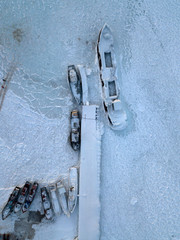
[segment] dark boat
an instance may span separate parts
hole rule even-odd
[[[82,103],[82,89],[81,76],[78,68],[74,65],[70,65],[69,67],[68,65],[68,82],[73,96],[77,103],[80,104]]]
[[[7,218],[13,211],[14,207],[16,203],[20,192],[20,188],[19,187],[15,187],[12,193],[9,198],[7,203],[2,211],[2,218],[3,220]]]
[[[72,148],[76,151],[80,149],[80,119],[79,114],[77,110],[73,110],[71,113],[71,127],[70,140]]]
[[[36,182],[34,182],[25,201],[22,207],[22,211],[23,213],[27,211],[32,203],[36,194],[38,187],[38,183]]]
[[[31,185],[31,183],[27,181],[26,182],[22,189],[21,190],[21,191],[16,204],[14,210],[15,213],[19,211],[22,207],[25,201],[30,189]]]

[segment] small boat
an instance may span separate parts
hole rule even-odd
[[[38,187],[38,183],[36,182],[34,182],[26,199],[22,207],[22,211],[23,213],[27,211],[32,203],[36,194]]]
[[[78,172],[76,167],[71,167],[69,170],[69,174],[68,191],[68,209],[70,213],[74,213],[73,212],[76,206],[77,202],[78,186]]]
[[[69,216],[68,206],[67,201],[67,195],[66,190],[61,180],[56,183],[57,187],[57,191],[59,196],[59,201],[62,209],[65,215]]]
[[[51,204],[49,194],[46,187],[42,187],[44,188],[41,188],[41,193],[42,203],[44,211],[46,218],[47,219],[49,220],[52,219],[53,215],[52,207]]]
[[[15,213],[17,213],[22,207],[25,201],[30,189],[31,185],[31,183],[27,181],[26,182],[22,189],[21,190],[21,191],[16,204],[14,210]]]
[[[16,203],[20,192],[20,188],[19,187],[15,187],[8,200],[7,203],[2,211],[2,218],[3,220],[7,218],[13,211],[14,207]]]
[[[50,185],[49,186],[50,194],[52,205],[54,212],[56,215],[60,215],[62,212],[58,199],[56,189],[56,184],[52,184]]]
[[[76,151],[80,149],[80,119],[79,114],[77,110],[73,110],[71,113],[71,127],[70,140],[72,148]]]
[[[72,65],[68,66],[68,82],[73,96],[77,103],[80,104],[82,103],[82,88],[81,77],[78,67],[75,67],[75,65]]]
[[[87,78],[87,71],[88,72],[86,67],[82,65],[77,65],[77,67],[79,71],[81,77],[82,91],[82,103],[80,104],[85,105],[89,105],[89,94]],[[90,73],[90,72],[88,73],[89,75]]]
[[[100,78],[102,89],[102,93],[103,103],[104,109],[109,121],[111,127],[116,130],[121,130],[126,127],[127,123],[127,115],[123,108],[122,103],[119,98],[119,90],[117,81],[118,77],[117,74],[116,59],[115,55],[113,38],[112,33],[109,27],[108,27],[106,23],[100,32],[98,40],[97,49],[97,54],[100,73]]]

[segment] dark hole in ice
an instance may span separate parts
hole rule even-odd
[[[17,29],[13,31],[13,37],[16,41],[20,43],[22,41],[24,34],[22,30],[23,29],[18,28]]]
[[[3,233],[5,234],[0,234],[0,240],[10,240],[11,234],[12,233]]]
[[[19,219],[15,221],[14,227],[14,231],[15,232],[11,233],[0,234],[0,240],[19,240],[34,239],[35,233],[35,229],[32,228],[32,225],[35,224],[39,224],[44,216],[45,215],[40,215],[42,214],[38,211],[30,211],[28,215],[28,219],[24,214],[23,218],[19,218]]]
[[[29,223],[25,220],[27,219],[20,219],[16,221],[15,222],[14,229],[14,233],[16,237],[15,239],[21,240],[32,239],[33,239],[35,234],[35,230],[32,227],[32,223]],[[14,240],[14,238],[12,239]]]
[[[32,223],[36,224],[40,223],[42,219],[44,216],[45,215],[43,215],[38,211],[30,211],[28,217],[28,222],[32,222]]]
[[[5,234],[0,234],[0,240],[22,240],[18,237],[13,233],[3,233]]]

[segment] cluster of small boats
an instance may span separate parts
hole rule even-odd
[[[65,215],[70,216],[73,212],[76,206],[77,201],[78,187],[78,171],[77,167],[72,167],[69,169],[68,184],[68,188],[64,184],[62,179],[54,183],[40,189],[41,195],[42,204],[45,216],[48,220],[52,219],[54,215],[59,215],[63,212]],[[12,212],[16,213],[21,210],[23,214],[29,209],[35,197],[39,185],[36,181],[33,184],[28,181],[26,181],[25,185],[21,188],[15,187],[6,204],[2,212],[2,220],[6,219]]]
[[[77,201],[78,185],[78,172],[77,167],[71,167],[69,170],[68,186],[68,190],[66,190],[66,188],[62,180],[60,180],[56,182],[49,185],[48,188],[46,187],[41,188],[41,192],[42,202],[44,210],[45,215],[48,220],[53,218],[54,215],[61,215],[62,211],[65,215],[70,216],[70,214],[72,214],[76,206]]]
[[[112,33],[108,26],[105,24],[99,34],[97,46],[97,54],[99,69],[102,93],[103,106],[111,127],[115,130],[121,130],[126,127],[127,119],[127,115],[123,108],[120,98],[120,92],[117,81],[118,78],[117,73],[116,60]],[[44,213],[47,219],[52,219],[54,215],[60,215],[62,212],[68,216],[74,211],[77,202],[78,186],[78,172],[77,167],[71,167],[69,170],[68,187],[65,186],[62,180],[60,180],[46,187],[41,187],[41,196]],[[2,212],[2,220],[6,219],[12,212],[16,213],[21,210],[24,214],[29,209],[35,197],[39,185],[37,182],[31,183],[27,180],[23,187],[15,187],[6,204]],[[88,88],[84,68],[81,66],[70,65],[68,68],[68,81],[73,97],[78,105],[88,104]],[[81,129],[80,116],[78,110],[72,110],[70,118],[71,125],[70,138],[71,146],[76,151],[80,149],[80,133]]]
[[[9,216],[12,212],[16,213],[20,211],[21,209],[24,214],[27,210],[28,210],[33,201],[37,191],[38,187],[38,183],[36,182],[33,183],[33,184],[28,181],[26,181],[26,182],[22,188],[18,187],[15,187],[6,204],[2,212],[2,218],[3,220]]]

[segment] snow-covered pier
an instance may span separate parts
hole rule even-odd
[[[101,148],[101,137],[99,125],[98,120],[98,114],[99,110],[98,106],[94,105],[87,106],[82,106],[82,114],[81,137],[81,146],[80,161],[79,194],[79,223],[78,230],[79,240],[100,240],[100,231],[99,227],[100,215],[100,203],[99,199],[100,183],[100,170]]]

